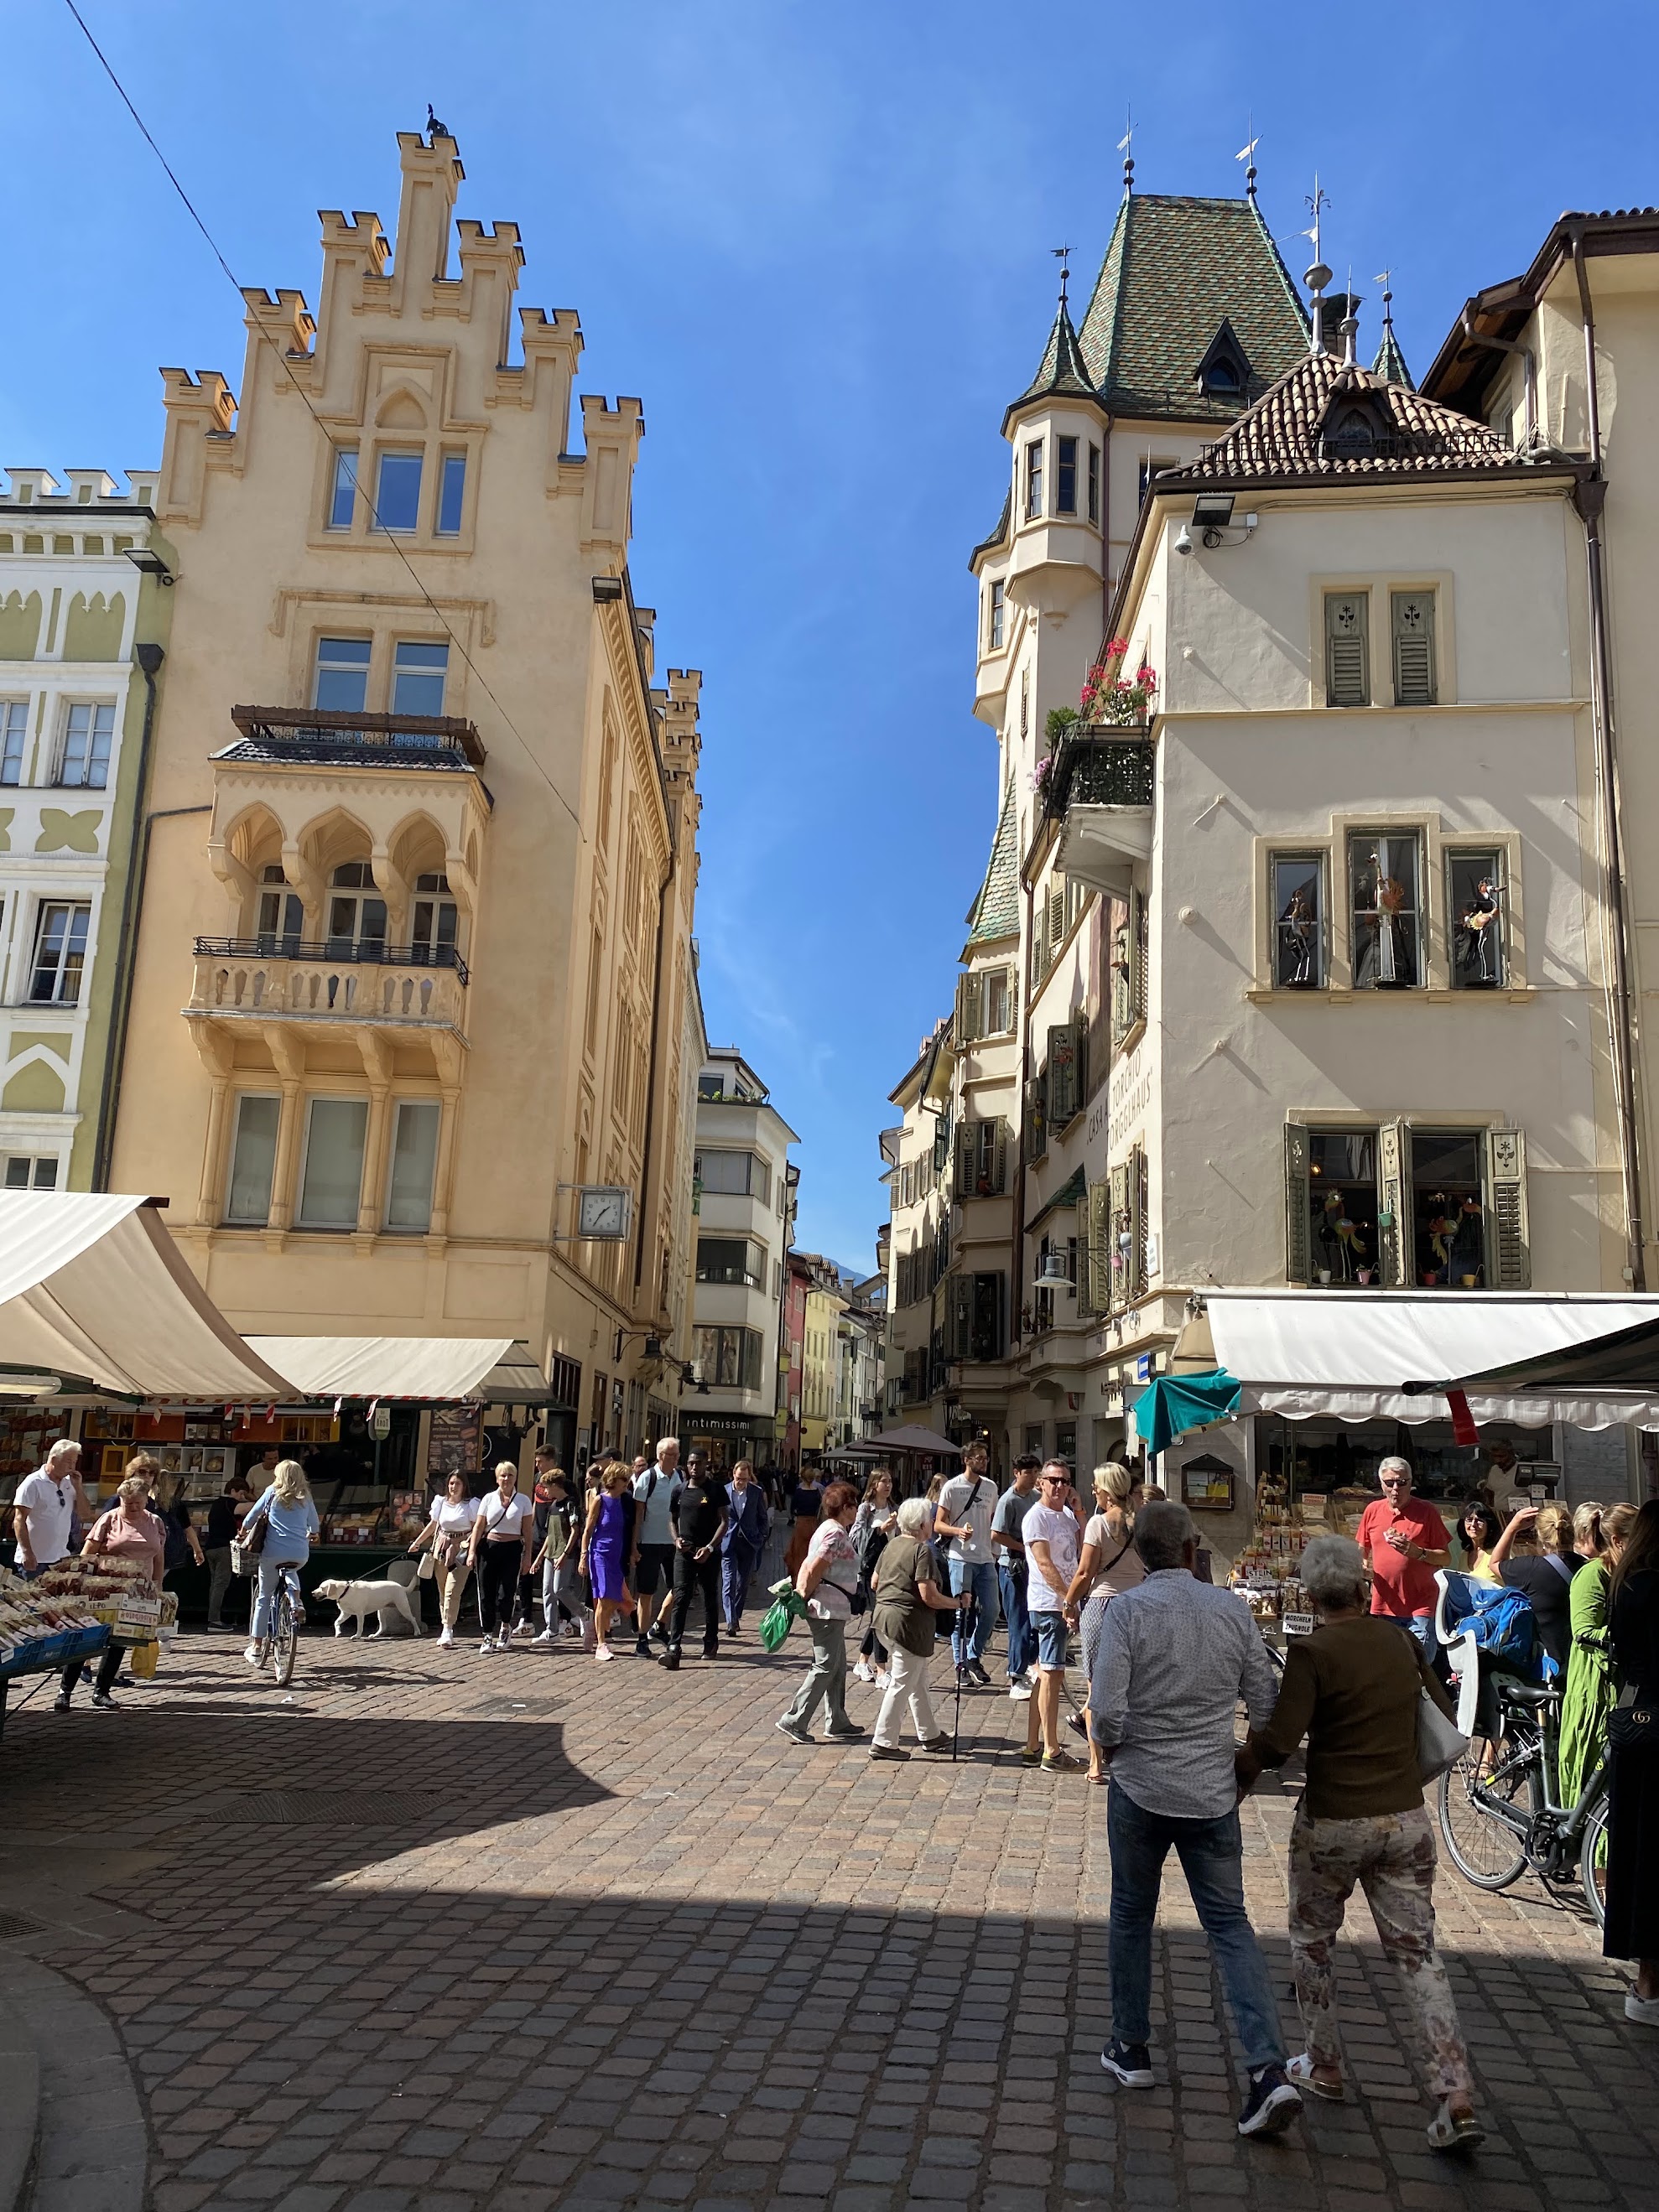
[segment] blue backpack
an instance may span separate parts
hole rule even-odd
[[[1529,1598],[1521,1590],[1491,1585],[1462,1575],[1447,1576],[1447,1626],[1473,1632],[1478,1650],[1496,1666],[1522,1676],[1538,1673],[1540,1657],[1534,1612]]]

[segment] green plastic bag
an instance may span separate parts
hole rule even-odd
[[[775,1653],[786,1640],[794,1620],[806,1616],[806,1604],[796,1593],[791,1583],[787,1578],[772,1586],[773,1602],[763,1620],[759,1632],[763,1644],[769,1653]]]

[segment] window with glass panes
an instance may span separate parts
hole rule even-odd
[[[445,875],[434,872],[418,875],[416,884],[416,896],[412,907],[412,947],[416,958],[438,966],[453,966],[458,939],[458,909]]]
[[[1376,1128],[1307,1131],[1310,1237],[1313,1279],[1324,1285],[1364,1285],[1376,1279],[1379,1258],[1378,1132]]]
[[[281,1098],[276,1095],[245,1093],[238,1097],[225,1204],[224,1219],[229,1224],[263,1227],[269,1218],[280,1119]]]
[[[258,915],[258,950],[264,954],[296,951],[303,936],[303,903],[299,895],[288,889],[283,867],[278,863],[266,865],[262,870]]]
[[[1043,488],[1044,452],[1043,442],[1040,440],[1029,442],[1025,449],[1025,483],[1024,513],[1026,519],[1037,519],[1043,514]]]
[[[374,527],[388,532],[410,532],[418,527],[422,465],[421,453],[389,451],[380,454],[375,503]]]
[[[1273,973],[1276,988],[1319,988],[1326,981],[1326,927],[1323,860],[1317,854],[1275,854],[1271,857],[1273,925]]]
[[[374,957],[386,942],[387,907],[375,888],[370,864],[359,861],[342,864],[332,872],[328,910],[326,952],[331,959],[353,959]]]
[[[328,528],[332,531],[349,531],[353,524],[356,489],[358,454],[356,447],[337,450],[334,453],[330,491]]]
[[[1056,459],[1055,511],[1060,514],[1074,514],[1077,509],[1078,438],[1061,434],[1056,440]]]
[[[60,1164],[57,1156],[33,1156],[11,1155],[5,1158],[3,1166],[3,1187],[9,1189],[53,1189],[58,1187]]]
[[[465,477],[465,457],[460,454],[446,454],[442,461],[436,535],[458,536],[461,531]]]
[[[0,787],[16,787],[21,782],[27,738],[28,702],[25,699],[0,700]]]
[[[32,971],[30,998],[35,1003],[78,1004],[89,929],[90,907],[88,902],[47,902],[40,908]]]
[[[1446,854],[1449,933],[1450,939],[1452,985],[1461,988],[1493,988],[1505,981],[1506,969],[1504,925],[1503,875],[1500,854],[1493,848],[1450,848]]]
[[[1485,1160],[1487,1133],[1481,1131],[1437,1131],[1414,1127],[1410,1130],[1410,1175],[1413,1272],[1409,1281],[1417,1287],[1486,1288]]]
[[[1094,524],[1100,521],[1101,448],[1091,441],[1088,447],[1087,459],[1087,519]]]
[[[400,641],[395,645],[392,672],[392,711],[394,714],[426,717],[443,715],[448,644],[425,641]]]
[[[430,1227],[441,1108],[436,1100],[402,1100],[397,1105],[389,1166],[386,1220],[388,1231],[424,1234]]]
[[[694,1358],[701,1379],[714,1388],[757,1389],[760,1386],[762,1339],[759,1332],[735,1327],[698,1326],[693,1331]]]
[[[697,1242],[696,1278],[700,1282],[739,1285],[764,1289],[766,1255],[763,1245],[752,1239],[700,1237]]]
[[[106,785],[115,709],[112,702],[73,702],[66,709],[62,753],[58,782],[64,787],[103,788]]]
[[[1347,853],[1351,903],[1351,954],[1354,984],[1358,988],[1393,988],[1418,987],[1423,981],[1423,959],[1420,840],[1416,832],[1398,833],[1365,830],[1350,833]]]
[[[319,710],[349,714],[365,711],[372,647],[370,640],[324,636],[318,639],[313,705]]]
[[[704,1150],[697,1153],[693,1171],[706,1194],[749,1195],[766,1204],[770,1197],[770,1170],[765,1161],[748,1152]]]
[[[1002,649],[1005,641],[1006,613],[1006,586],[1001,580],[993,580],[989,591],[989,645],[992,651]]]
[[[297,1221],[301,1228],[344,1230],[356,1228],[362,1187],[368,1107],[367,1099],[316,1097],[309,1102]]]

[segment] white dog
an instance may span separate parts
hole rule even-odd
[[[389,1616],[401,1613],[416,1636],[424,1632],[409,1591],[399,1583],[390,1580],[349,1582],[331,1578],[317,1584],[314,1595],[337,1602],[338,1612],[333,1634],[343,1636],[348,1620],[356,1622],[358,1636],[365,1634],[364,1622],[370,1613],[377,1615],[378,1624],[374,1635],[385,1634]]]

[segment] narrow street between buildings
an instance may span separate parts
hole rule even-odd
[[[866,1746],[797,1747],[775,1731],[805,1657],[799,1635],[773,1660],[749,1632],[714,1665],[592,1664],[574,1648],[501,1656],[305,1637],[291,1692],[250,1680],[238,1644],[186,1637],[118,1714],[15,1710],[0,1753],[0,2018],[47,2022],[37,2171],[18,2201],[35,2212],[204,2212],[253,2204],[304,2212],[537,2212],[550,2205],[882,2212],[901,2207],[1065,2212],[1084,2206],[1528,2211],[1581,2203],[1659,2207],[1659,2038],[1620,2016],[1622,1984],[1580,1911],[1524,1881],[1507,1897],[1480,1895],[1441,1858],[1439,1921],[1490,2139],[1464,2164],[1431,2155],[1389,1974],[1357,1905],[1338,1969],[1352,2088],[1273,2143],[1238,2140],[1236,2067],[1208,1954],[1179,1877],[1165,1881],[1154,1978],[1154,2090],[1114,2093],[1097,2057],[1108,2030],[1106,1793],[1017,1763],[1026,1714],[999,1691],[963,1696],[960,1758],[871,1763]],[[1295,1772],[1260,1784],[1245,1806],[1246,1889],[1293,2037],[1284,1920]],[[149,2130],[146,2175],[125,2082],[130,2075]],[[849,1683],[851,1716],[867,1728],[878,1693]],[[940,1711],[951,1711],[945,1650],[933,1662]]]

